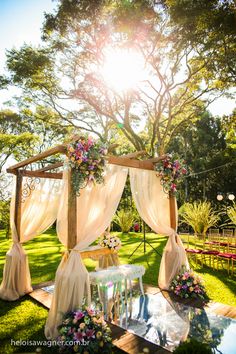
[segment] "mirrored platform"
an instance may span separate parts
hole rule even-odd
[[[173,351],[178,344],[188,338],[194,338],[199,341],[209,344],[216,353],[229,354],[236,354],[236,320],[226,317],[217,315],[204,309],[195,308],[171,301],[167,301],[161,293],[153,295],[149,294],[144,297],[140,296],[133,299],[132,310],[132,317],[127,319],[123,317],[122,323],[119,324],[124,328],[154,343],[162,346],[171,351]]]
[[[154,295],[150,294],[133,296],[131,304],[129,297],[126,307],[124,304],[119,306],[120,315],[118,319],[115,323],[121,327],[151,342],[159,345],[171,351],[175,349],[180,342],[190,338],[194,338],[199,341],[209,344],[215,353],[224,354],[236,354],[236,320],[226,317],[217,315],[205,309],[200,309],[178,303],[165,298],[161,292]],[[54,286],[42,288],[46,291],[52,293]]]

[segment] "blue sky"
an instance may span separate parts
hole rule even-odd
[[[34,45],[39,45],[41,38],[41,30],[44,17],[44,12],[51,12],[55,6],[55,1],[47,0],[0,0],[0,75],[4,72],[6,56],[5,55],[6,50],[14,47],[19,49],[24,43],[31,43]],[[17,89],[1,90],[0,93],[0,108],[2,108],[4,102],[10,99],[13,95],[18,93]]]
[[[24,42],[36,44],[39,43],[41,34],[40,33],[40,28],[42,27],[43,17],[43,12],[51,12],[56,3],[49,0],[0,0],[0,70],[3,68],[5,59],[5,50],[10,49],[14,46],[19,48]]]
[[[40,31],[43,21],[43,16],[44,12],[51,12],[56,5],[56,1],[46,0],[0,0],[0,74],[2,74],[4,70],[5,54],[6,49],[10,49],[13,47],[19,48],[24,42],[36,45],[40,43],[41,32]],[[214,115],[230,114],[235,106],[235,100],[226,100],[224,97],[211,104],[209,108]],[[0,91],[0,109],[4,101],[8,100],[17,91],[13,90],[5,91]]]

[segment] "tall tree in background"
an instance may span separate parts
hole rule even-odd
[[[68,134],[68,128],[58,124],[60,121],[59,116],[54,113],[56,112],[41,106],[37,106],[34,111],[25,107],[17,113],[10,110],[4,110],[0,111],[0,174],[4,166],[9,159],[10,158],[17,161],[24,159],[41,152],[49,148],[54,144],[62,142],[65,138],[66,134]]]
[[[236,43],[235,39],[236,33],[236,1],[234,0],[162,0],[163,3],[170,16],[173,27],[180,33],[182,43],[187,47],[191,48],[200,55],[209,58],[205,68],[209,75],[215,75],[224,87],[235,86],[236,80]]]
[[[32,48],[26,45],[19,50],[12,49],[8,52],[7,65],[10,73],[8,81],[23,88],[26,95],[34,102],[40,102],[54,110],[60,118],[60,123],[72,127],[95,133],[102,139],[108,140],[112,138],[112,129],[119,129],[136,150],[146,149],[152,157],[157,150],[160,154],[166,151],[167,146],[182,126],[186,127],[197,119],[206,106],[218,95],[222,95],[228,87],[223,79],[223,75],[215,75],[217,67],[210,65],[211,57],[206,49],[187,45],[184,35],[184,25],[179,27],[173,24],[173,10],[169,15],[166,3],[141,0],[133,1],[124,0],[116,1],[100,0],[96,1],[86,0],[60,0],[54,14],[45,15],[44,32],[45,47],[41,48]],[[127,76],[132,82],[127,83]],[[217,50],[217,43],[213,49]]]
[[[181,188],[182,192],[180,198],[182,204],[184,201],[203,200],[210,200],[216,203],[216,196],[219,191],[225,193],[232,192],[236,195],[235,181],[236,179],[236,150],[231,142],[235,142],[235,132],[229,136],[224,128],[222,120],[218,117],[214,117],[208,112],[204,112],[194,126],[180,130],[169,146],[169,151],[173,150],[184,156],[189,167],[190,171],[190,175],[186,177]]]

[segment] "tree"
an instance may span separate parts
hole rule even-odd
[[[185,158],[189,171],[189,176],[186,177],[182,185],[180,199],[181,204],[185,201],[202,200],[207,199],[216,203],[216,196],[219,191],[225,193],[232,192],[236,195],[235,184],[235,160],[236,154],[232,143],[236,137],[227,133],[231,132],[230,124],[225,127],[225,123],[230,121],[230,117],[225,117],[225,120],[212,116],[209,112],[205,111],[199,118],[195,125],[191,127],[186,127],[181,129],[168,147],[169,151],[175,150],[177,153]]]
[[[19,50],[11,49],[7,55],[7,64],[10,74],[8,81],[23,88],[25,94],[35,101],[40,102],[54,110],[60,117],[60,123],[64,122],[69,126],[85,130],[96,134],[102,139],[111,140],[112,131],[118,127],[136,150],[146,149],[152,157],[157,151],[161,154],[165,151],[168,144],[181,126],[194,122],[204,108],[203,100],[207,105],[214,100],[217,94],[221,95],[225,90],[220,81],[209,70],[209,58],[183,43],[183,33],[175,28],[164,6],[143,0],[134,1],[82,0],[60,0],[54,14],[45,14],[44,33],[45,46],[41,48],[33,48],[26,45]],[[129,57],[139,58],[145,68],[144,75],[137,85],[129,87],[124,90],[119,90],[106,80],[103,74],[104,63],[112,53],[126,53],[126,66]]]
[[[26,155],[32,152],[32,147],[37,139],[37,137],[28,131],[26,122],[22,122],[19,115],[9,110],[4,110],[0,112],[0,150],[1,154],[0,163],[0,173],[3,167],[7,160],[10,156],[15,158],[16,160],[22,157],[29,157]]]
[[[207,57],[208,61],[206,68],[210,75],[216,75],[221,83],[225,86],[235,85],[236,79],[236,45],[235,41],[236,31],[236,19],[235,14],[236,8],[236,4],[234,0],[173,0],[164,0],[163,2],[171,18],[173,27],[179,32],[183,43],[186,47],[191,48],[201,55]]]
[[[10,157],[18,161],[25,159],[33,155],[41,152],[49,148],[54,144],[62,142],[68,134],[68,127],[64,126],[58,125],[60,121],[58,115],[53,111],[47,108],[37,106],[34,111],[26,107],[22,109],[17,113],[10,110],[4,110],[0,111],[0,150],[1,154],[0,161],[0,172],[2,172],[3,167]]]
[[[203,202],[186,203],[180,208],[179,213],[183,222],[189,225],[193,228],[195,234],[200,235],[206,235],[207,230],[211,227],[216,225],[217,223],[220,219],[219,215],[212,209],[211,204],[210,202],[207,202]]]

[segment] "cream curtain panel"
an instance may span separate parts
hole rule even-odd
[[[142,170],[133,168],[130,168],[130,181],[132,194],[139,214],[151,229],[158,233],[169,236],[166,246],[164,250],[161,262],[158,281],[159,287],[162,289],[169,289],[169,286],[173,278],[180,269],[182,265],[186,265],[188,268],[188,262],[182,242],[176,231],[171,228],[170,225],[169,199],[167,194],[163,190],[160,180],[155,171]]]
[[[59,199],[61,192],[62,181],[50,179],[41,179],[39,182],[34,184],[35,189],[31,190],[31,194],[27,196],[22,204],[21,220],[20,235],[17,234],[16,227],[14,222],[15,202],[15,187],[14,185],[10,211],[10,218],[12,234],[13,244],[11,248],[6,255],[6,260],[3,273],[3,280],[0,287],[0,298],[11,301],[17,300],[21,296],[32,291],[30,274],[27,256],[21,244],[44,232],[47,228],[51,226],[56,219],[58,209]],[[24,177],[22,182],[23,188],[27,189],[28,180]]]
[[[84,296],[89,304],[90,298],[89,275],[82,261],[79,251],[87,247],[103,233],[109,225],[118,206],[125,184],[128,170],[122,167],[107,164],[105,172],[105,184],[90,185],[80,191],[80,195],[77,199],[77,244],[71,252],[68,259],[64,256],[57,270],[55,280],[55,287],[51,306],[45,329],[45,334],[47,338],[55,338],[58,334],[57,327],[61,322],[63,314],[71,310],[81,306]],[[68,202],[67,173],[64,173],[64,186],[57,221],[57,230],[60,241],[66,246],[67,241],[67,222]]]

